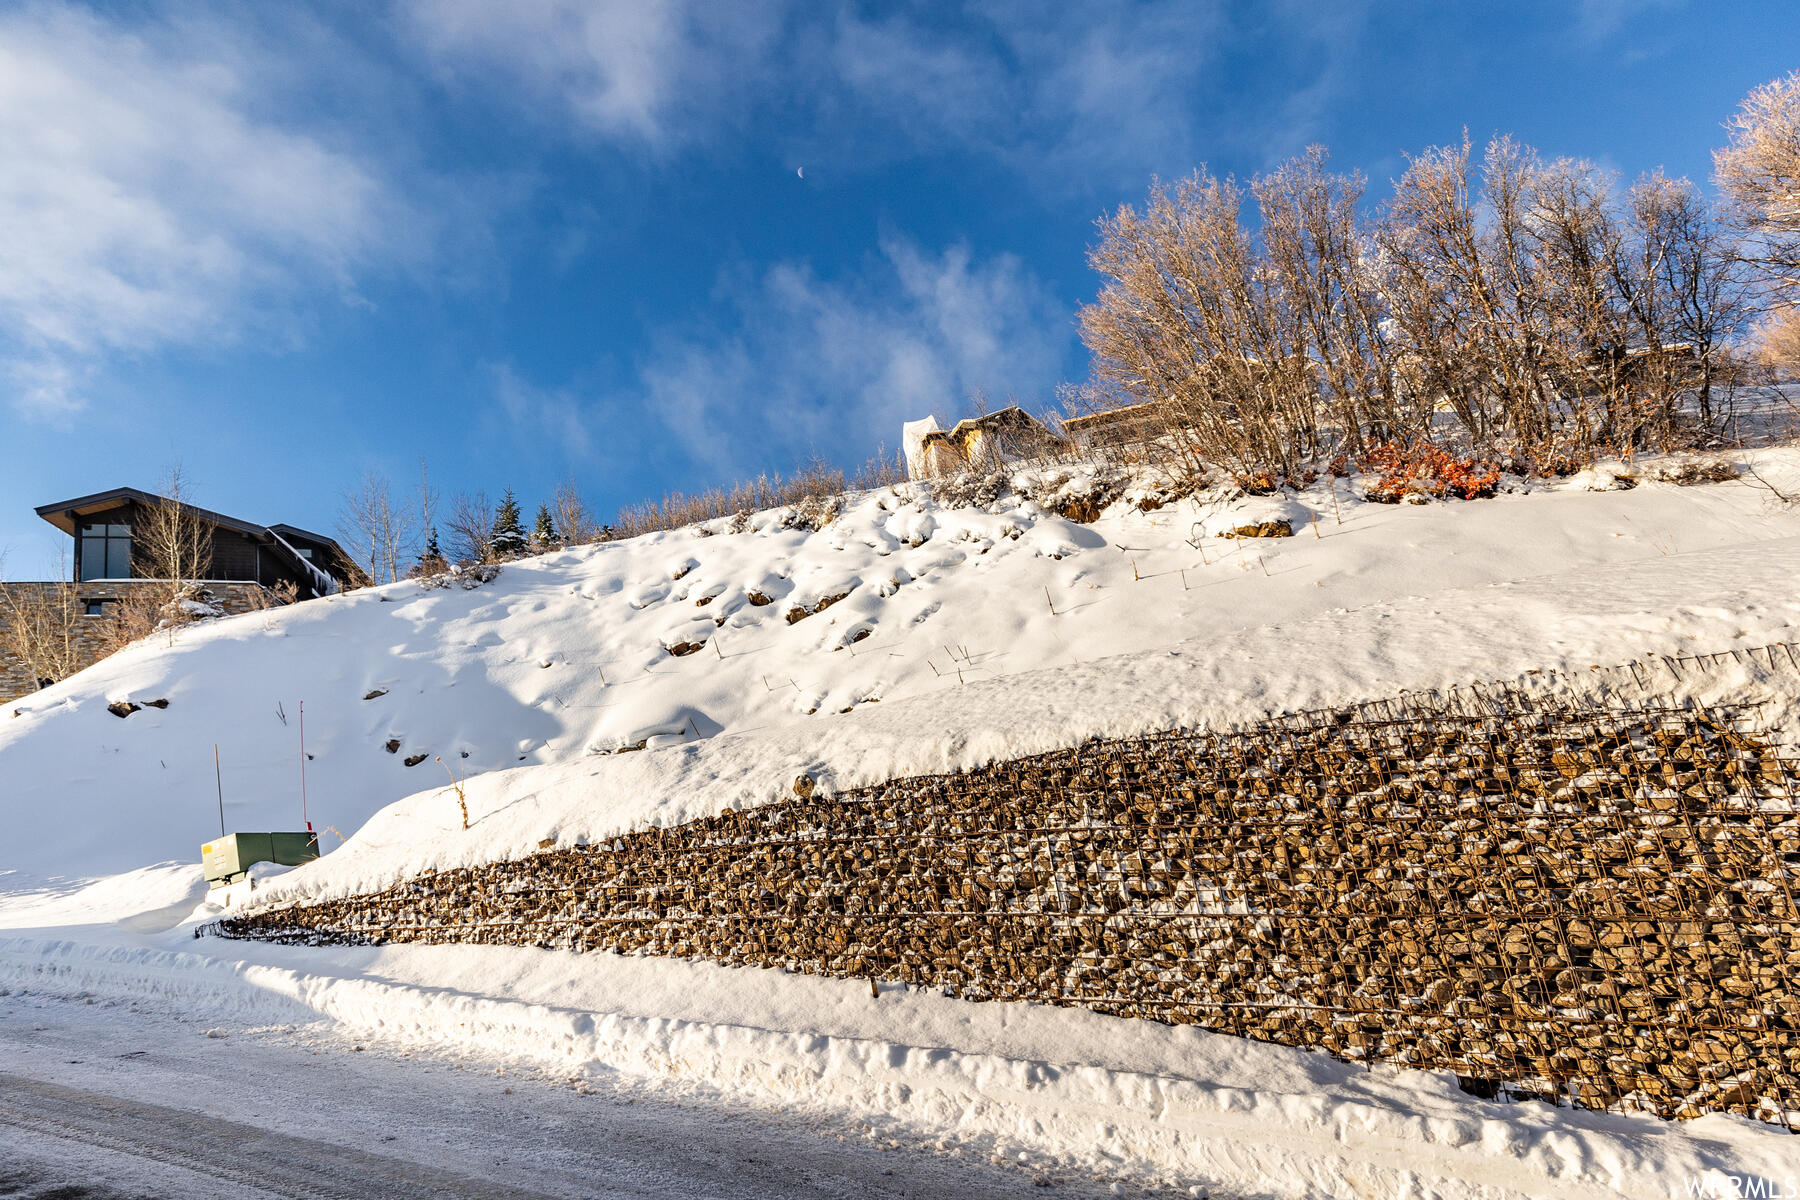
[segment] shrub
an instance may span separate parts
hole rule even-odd
[[[782,514],[782,527],[816,531],[823,528],[841,514],[843,507],[843,494],[840,492],[822,496],[804,496]]]
[[[1006,471],[998,469],[985,470],[967,470],[957,475],[932,480],[930,486],[933,499],[944,507],[989,507],[1013,491],[1012,480]]]
[[[484,584],[491,583],[500,576],[502,568],[498,563],[476,563],[472,564],[452,564],[440,573],[419,577],[418,582],[422,590],[447,589],[453,586],[466,590],[472,590]]]
[[[1029,489],[1030,498],[1047,511],[1077,523],[1090,523],[1098,518],[1105,509],[1125,493],[1130,480],[1126,473],[1115,468],[1101,467],[1085,475],[1072,475],[1061,471],[1039,478]]]
[[[1731,481],[1737,478],[1737,467],[1727,459],[1689,459],[1659,466],[1651,472],[1655,479],[1681,486],[1690,486]]]
[[[1476,498],[1492,496],[1500,478],[1500,469],[1490,463],[1457,457],[1442,449],[1425,442],[1405,443],[1390,441],[1373,446],[1362,459],[1365,472],[1380,472],[1366,490],[1366,499],[1383,503],[1397,503],[1409,496]]]
[[[157,631],[161,618],[162,600],[143,589],[134,588],[119,599],[105,606],[106,620],[100,631],[99,641],[104,655],[109,655]]]

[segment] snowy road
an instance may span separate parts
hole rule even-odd
[[[865,1140],[857,1127],[811,1125],[724,1106],[675,1102],[632,1087],[576,1089],[565,1082],[498,1072],[482,1062],[387,1056],[289,1026],[221,1037],[177,1018],[121,1006],[12,995],[0,1003],[0,1197],[119,1200],[129,1197],[203,1195],[221,1200],[463,1197],[486,1200],[538,1197],[902,1197],[1033,1196],[1102,1194],[1095,1180],[1039,1176],[1018,1168]]]
[[[58,1172],[55,1142],[74,1142],[87,1149],[143,1160],[212,1182],[234,1184],[248,1192],[326,1198],[378,1195],[397,1197],[452,1195],[491,1200],[529,1200],[542,1194],[503,1186],[419,1164],[272,1132],[253,1125],[219,1119],[172,1106],[148,1104],[42,1082],[18,1075],[0,1073],[0,1124],[19,1137],[26,1161],[14,1186]]]

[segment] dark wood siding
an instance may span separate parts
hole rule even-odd
[[[310,575],[289,565],[281,554],[271,553],[267,540],[216,525],[211,527],[212,562],[204,577],[211,580],[255,582],[271,588],[285,582],[295,583],[301,597],[313,594],[313,581]],[[151,573],[136,535],[142,513],[138,504],[127,502],[109,509],[76,517],[75,560],[71,577],[80,579],[82,540],[78,533],[83,524],[127,524],[133,528],[133,577],[146,579]]]
[[[315,597],[317,581],[313,574],[295,560],[270,531],[252,532],[208,522],[211,541],[211,565],[204,575],[208,580],[258,583],[269,589],[291,582],[300,599]],[[128,525],[133,529],[131,569],[132,578],[149,578],[153,575],[137,535],[145,512],[142,503],[126,498],[104,508],[78,515],[70,510],[66,514],[74,529],[73,561],[69,578],[82,579],[82,526],[90,524]],[[327,573],[342,577],[347,567],[329,545],[312,539],[287,536],[289,547],[312,550],[312,562]]]
[[[210,569],[206,574],[209,579],[267,582],[261,578],[258,543],[250,537],[237,531],[214,527],[212,542],[212,561]]]

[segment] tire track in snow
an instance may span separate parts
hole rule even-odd
[[[193,1172],[201,1195],[222,1180],[248,1187],[257,1193],[294,1200],[361,1200],[372,1195],[394,1200],[422,1200],[454,1197],[463,1200],[548,1200],[542,1195],[403,1160],[375,1155],[337,1144],[283,1134],[174,1107],[129,1100],[0,1072],[0,1125],[149,1160]]]

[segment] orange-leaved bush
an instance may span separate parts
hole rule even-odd
[[[1368,500],[1385,503],[1397,503],[1409,495],[1471,499],[1492,496],[1500,478],[1500,470],[1491,463],[1458,457],[1428,442],[1387,441],[1373,445],[1362,458],[1361,464],[1366,472],[1379,473],[1366,490]]]

